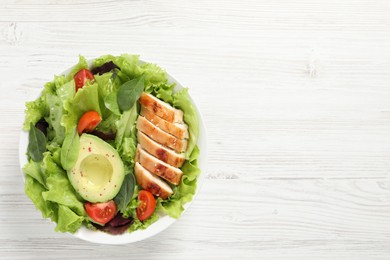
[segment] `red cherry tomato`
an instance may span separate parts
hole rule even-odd
[[[96,222],[102,224],[104,224],[110,221],[115,216],[117,207],[116,206],[115,202],[111,199],[110,201],[102,203],[95,203],[85,202],[84,206],[89,217]]]
[[[148,219],[153,213],[156,207],[156,201],[154,197],[150,192],[145,190],[141,190],[138,195],[138,199],[141,203],[138,207],[136,211],[137,211],[137,216],[140,221],[142,221]]]
[[[83,114],[83,115],[80,119],[78,125],[78,132],[80,136],[84,131],[89,132],[93,131],[97,125],[101,122],[102,119],[99,113],[93,110],[92,110]]]
[[[87,81],[87,80],[91,80],[95,78],[94,77],[92,73],[87,69],[81,69],[81,70],[77,72],[74,76],[74,79],[76,87],[76,91],[77,93],[78,89],[83,87]]]

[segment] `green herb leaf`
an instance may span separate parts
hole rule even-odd
[[[137,78],[126,82],[122,85],[120,87],[118,93],[117,99],[118,105],[121,111],[125,111],[130,109],[135,103],[141,95],[143,90],[144,90],[145,84],[145,78],[146,77],[142,76],[139,78]]]
[[[73,167],[77,160],[79,151],[79,136],[76,127],[73,128],[73,129],[66,134],[63,145],[61,151],[61,162],[62,166],[65,170],[69,170]]]
[[[134,174],[130,173],[125,176],[125,177],[120,190],[119,192],[114,199],[114,200],[117,205],[118,211],[124,212],[125,211],[127,206],[131,200],[134,192],[135,184],[135,179]]]
[[[42,161],[43,157],[43,154],[46,150],[46,137],[42,131],[37,128],[31,123],[30,122],[29,140],[28,149],[28,154],[31,158],[33,161],[37,162]]]

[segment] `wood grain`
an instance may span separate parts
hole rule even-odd
[[[274,1],[237,0],[199,1],[111,1],[5,0],[0,3],[0,175],[0,259],[72,259],[76,258],[113,259],[255,259],[263,258],[282,259],[390,259],[390,254],[390,72],[390,2],[361,0],[353,1],[320,0]],[[91,58],[108,53],[138,53],[144,59],[161,65],[187,87],[202,113],[207,128],[209,157],[205,183],[190,210],[166,231],[146,241],[124,246],[103,246],[80,241],[67,234],[55,233],[53,224],[43,219],[25,195],[18,160],[18,138],[23,119],[24,102],[34,98],[46,81],[75,63],[79,54]]]

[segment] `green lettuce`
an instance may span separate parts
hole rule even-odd
[[[23,170],[23,172],[31,177],[40,184],[45,187],[46,186],[45,179],[46,181],[46,176],[44,175],[43,174],[41,170],[41,162],[35,162],[32,160],[30,160],[30,162],[24,165]]]
[[[115,61],[117,57],[112,55],[103,55],[99,57],[95,59],[94,59],[93,63],[93,67],[99,67],[108,62],[113,61],[115,64],[117,62],[114,62]]]
[[[46,94],[46,100],[47,104],[50,108],[49,116],[45,118],[51,127],[53,131],[50,132],[50,139],[55,140],[58,144],[62,144],[63,141],[65,137],[65,129],[61,124],[61,119],[64,111],[61,100],[56,94],[47,93],[49,94]]]
[[[142,76],[140,75],[145,75],[145,87],[148,88],[153,85],[166,84],[168,81],[165,70],[155,64],[151,63],[139,64],[139,55],[123,54],[119,56],[105,55],[95,59],[93,63],[95,68],[104,64],[111,61],[121,69],[117,73],[119,78],[124,82]]]
[[[66,78],[67,80],[68,81],[72,80],[75,74],[82,69],[88,69],[88,65],[87,61],[84,57],[80,55],[79,58],[79,62],[74,66],[69,74],[68,74]]]
[[[173,96],[172,95],[175,84],[161,83],[153,85],[151,85],[146,87],[145,90],[146,93],[149,93],[168,103],[172,104],[173,100]]]
[[[65,232],[75,233],[81,226],[83,222],[85,219],[84,217],[77,214],[68,207],[59,204],[58,215],[58,221],[57,225],[55,229],[56,231]]]
[[[47,118],[51,115],[57,118],[53,120],[58,120],[57,117],[61,118],[62,115],[55,111],[55,113],[51,113],[50,110],[57,102],[57,95],[59,97],[62,103],[67,99],[73,98],[75,90],[74,83],[73,79],[67,80],[66,76],[55,76],[53,81],[46,83],[42,91],[41,96],[34,101],[26,102],[25,119],[23,130],[29,130],[30,123],[35,125],[39,120],[43,118]],[[49,98],[56,99],[56,100],[48,100],[48,94]],[[58,125],[55,126],[58,128]]]
[[[86,214],[84,209],[82,200],[77,195],[70,183],[65,172],[55,161],[57,155],[53,155],[49,152],[45,152],[43,161],[41,163],[37,163],[32,160],[24,166],[23,170],[26,175],[25,186],[25,191],[37,208],[41,211],[44,218],[50,218],[57,223],[56,230],[63,232],[69,232],[73,233],[78,230],[85,219]],[[55,154],[58,150],[58,149],[55,150]]]
[[[95,81],[98,85],[99,100],[100,108],[102,112],[102,117],[104,121],[107,118],[113,113],[120,116],[120,113],[117,102],[117,96],[118,90],[121,84],[121,82],[112,72],[108,72],[101,75],[95,75]]]
[[[134,190],[133,196],[125,211],[123,212],[123,216],[127,218],[130,217],[134,219],[133,223],[129,228],[128,232],[132,232],[139,229],[145,229],[155,222],[159,219],[159,215],[156,211],[147,219],[143,221],[140,221],[137,216],[136,210],[140,203],[137,198],[140,189],[139,189],[137,185]]]
[[[28,130],[30,129],[30,125],[31,123],[34,125],[42,118],[47,116],[49,112],[47,105],[45,96],[40,96],[40,97],[35,100],[36,101],[26,102],[25,119],[25,121],[23,127],[24,130]]]
[[[37,181],[27,174],[25,177],[25,192],[34,204],[36,208],[40,210],[44,218],[49,218],[53,221],[57,221],[57,205],[49,201],[45,201],[42,196],[42,193],[46,191],[45,187],[43,186]]]
[[[116,123],[117,130],[116,137],[115,141],[116,147],[119,151],[122,149],[124,138],[134,136],[135,130],[135,123],[138,116],[138,112],[137,107],[135,104],[131,109],[124,112],[123,113],[120,118]]]
[[[196,192],[197,184],[197,178],[201,172],[198,167],[198,163],[197,159],[200,153],[199,148],[195,146],[189,158],[185,163],[182,168],[183,174],[180,185],[175,187],[173,195],[166,200],[158,199],[157,202],[157,209],[160,209],[167,214],[174,218],[178,218],[181,214],[184,209],[183,205],[187,202],[191,201],[193,197]]]
[[[184,113],[184,122],[188,125],[189,137],[188,147],[186,153],[186,158],[189,158],[193,150],[196,145],[199,133],[199,120],[196,112],[189,97],[188,93],[188,89],[185,88],[173,94],[173,104],[175,108],[181,109]]]
[[[147,89],[150,86],[163,84],[167,84],[168,81],[165,70],[158,66],[158,65],[151,63],[147,63],[140,66],[141,73],[145,75],[145,85]]]
[[[134,221],[132,225],[130,226],[128,231],[131,232],[132,232],[139,229],[143,230],[147,228],[152,224],[156,222],[159,218],[159,216],[157,212],[154,212],[149,218],[143,221],[141,221],[136,217],[134,217]]]
[[[52,174],[48,177],[46,183],[48,190],[42,193],[43,200],[54,202],[58,204],[66,206],[73,210],[76,213],[81,216],[85,215],[85,211],[82,202],[77,198],[76,194],[67,177],[65,172],[57,172],[59,173]]]
[[[97,112],[101,115],[99,100],[98,87],[98,83],[88,83],[84,87],[79,89],[72,100],[67,100],[64,104],[64,108],[67,112],[62,118],[61,123],[66,129],[67,131],[71,129],[78,124],[78,121],[84,113],[93,110]]]
[[[124,163],[126,172],[133,173],[134,161],[136,150],[136,130],[135,123],[138,116],[137,103],[131,109],[124,112],[116,123],[117,129],[115,142],[115,146]]]
[[[102,120],[96,129],[107,133],[116,133],[117,131],[117,123],[120,118],[120,115],[117,115],[113,113],[107,118]]]

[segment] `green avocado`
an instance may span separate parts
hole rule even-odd
[[[80,142],[78,159],[73,168],[68,171],[68,177],[75,190],[80,194],[83,199],[90,202],[105,202],[111,200],[118,194],[125,176],[123,163],[117,151],[110,145],[103,140],[95,136],[83,133],[80,138]]]

